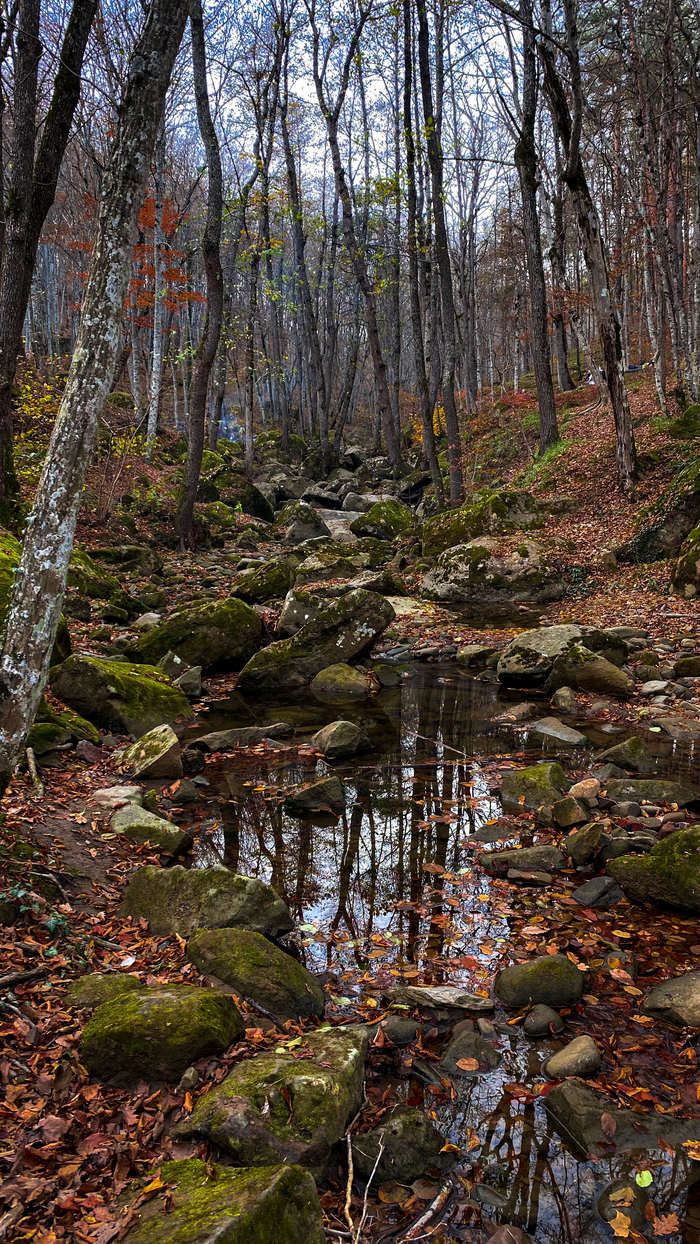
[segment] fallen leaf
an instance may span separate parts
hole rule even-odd
[[[379,1200],[387,1204],[396,1204],[401,1205],[413,1197],[412,1189],[396,1182],[387,1182],[379,1187],[378,1192]]]
[[[695,1161],[700,1161],[700,1141],[692,1141],[683,1142],[683,1146],[686,1150],[689,1157]]]
[[[610,1140],[614,1136],[617,1130],[617,1123],[613,1116],[606,1112],[602,1114],[600,1121],[602,1130],[605,1136]]]
[[[432,1200],[439,1195],[439,1188],[429,1181],[419,1178],[411,1185],[413,1192],[419,1199],[426,1200]]]
[[[627,1216],[618,1211],[614,1218],[608,1221],[616,1238],[628,1238],[630,1233],[631,1219]]]
[[[635,1199],[634,1189],[629,1186],[614,1190],[609,1194],[609,1198],[613,1205],[618,1206],[629,1206],[633,1204]]]
[[[456,1066],[464,1071],[476,1071],[479,1067],[479,1060],[472,1058],[465,1058],[456,1061]]]
[[[653,1230],[656,1235],[672,1235],[679,1231],[680,1227],[679,1219],[677,1214],[673,1213],[666,1216],[656,1218]]]

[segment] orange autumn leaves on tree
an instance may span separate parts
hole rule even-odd
[[[163,307],[172,314],[178,314],[188,302],[204,302],[206,297],[201,293],[187,288],[189,276],[184,265],[184,252],[173,248],[171,242],[187,215],[180,212],[173,199],[163,198],[162,227],[164,242],[164,266],[162,275],[164,284]],[[155,269],[153,235],[155,227],[155,197],[146,195],[139,217],[139,233],[144,238],[151,234],[151,239],[138,244],[134,247],[134,259],[135,271],[129,284],[127,303],[128,312],[133,315],[133,301],[136,294],[137,323],[141,326],[149,326],[153,304]]]

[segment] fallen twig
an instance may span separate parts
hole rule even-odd
[[[368,1209],[368,1201],[369,1189],[381,1159],[384,1148],[384,1140],[381,1136],[379,1144],[379,1150],[371,1173],[366,1186],[363,1201],[363,1208],[361,1218],[356,1233],[353,1238],[354,1244],[359,1244],[367,1215]]]
[[[26,753],[27,763],[33,786],[39,796],[44,796],[44,786],[38,774],[36,759],[33,748],[27,746]]]
[[[445,1184],[438,1195],[428,1208],[424,1214],[417,1220],[406,1234],[397,1238],[403,1241],[414,1241],[422,1237],[422,1233],[423,1229],[435,1215],[443,1209],[449,1198],[453,1190],[452,1184]]]
[[[6,988],[15,984],[35,979],[48,975],[48,969],[45,967],[39,967],[32,970],[13,972],[0,977],[0,989]]]

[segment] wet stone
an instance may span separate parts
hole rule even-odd
[[[557,1011],[543,1004],[537,1004],[530,1010],[525,1018],[523,1027],[526,1034],[531,1037],[556,1035],[564,1030],[564,1023]]]
[[[576,1076],[582,1078],[593,1078],[599,1070],[601,1065],[601,1056],[593,1039],[587,1035],[582,1035],[574,1039],[562,1050],[553,1055],[544,1065],[544,1073],[551,1079],[564,1079],[570,1076]]]
[[[588,809],[578,800],[569,795],[554,804],[552,810],[555,821],[560,828],[569,828],[575,825],[583,824],[589,820]]]
[[[566,849],[576,867],[583,866],[594,858],[599,848],[603,835],[603,827],[598,823],[592,823],[569,834],[564,843]]]
[[[501,1055],[481,1036],[473,1032],[464,1031],[454,1035],[443,1055],[440,1066],[448,1076],[468,1076],[497,1068],[501,1062]],[[463,1061],[478,1065],[465,1067],[458,1065]]]
[[[398,1107],[372,1131],[355,1135],[352,1142],[354,1167],[361,1179],[368,1180],[382,1147],[382,1151],[374,1178],[373,1187],[389,1181],[409,1183],[423,1175],[428,1167],[437,1167],[446,1172],[454,1163],[454,1155],[440,1154],[446,1139],[432,1121],[421,1110],[405,1105]]]
[[[578,904],[584,907],[606,910],[620,902],[624,899],[624,894],[620,886],[610,877],[596,877],[574,890],[572,896]]]
[[[553,1007],[576,1005],[582,997],[584,985],[584,974],[565,956],[557,954],[539,957],[522,964],[513,965],[504,969],[496,980],[495,995],[507,1006],[516,1008],[540,1002]]]

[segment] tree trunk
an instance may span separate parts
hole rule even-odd
[[[50,105],[45,119],[37,154],[34,160],[37,119],[37,75],[42,48],[38,40],[40,0],[23,0],[20,6],[15,79],[13,146],[0,284],[0,516],[5,523],[12,517],[17,489],[12,450],[12,390],[42,228],[54,200],[58,178],[80,92],[81,72],[87,40],[97,7],[97,0],[74,0],[61,49]]]
[[[425,0],[417,0],[419,34],[418,38],[420,78],[425,124],[425,139],[431,175],[435,249],[440,281],[443,341],[442,362],[442,387],[447,435],[451,501],[459,501],[464,496],[461,444],[455,400],[456,326],[452,273],[443,197],[443,155],[441,141],[442,77],[440,70],[442,51],[442,33],[439,29],[436,35],[436,108],[433,103],[428,23]]]
[[[209,104],[204,29],[201,0],[191,0],[190,16],[193,74],[198,123],[206,154],[208,177],[207,213],[201,246],[206,282],[207,309],[203,333],[195,364],[190,406],[188,448],[183,494],[178,516],[177,531],[182,548],[193,546],[192,526],[193,515],[203,456],[209,379],[218,349],[223,315],[223,279],[220,250],[223,204],[223,184],[219,144]]]
[[[535,127],[537,103],[537,84],[535,38],[532,26],[533,10],[531,0],[520,0],[520,11],[522,22],[522,53],[523,57],[522,112],[520,120],[520,134],[514,153],[521,191],[524,236],[528,270],[531,308],[533,358],[539,408],[539,448],[541,455],[559,439],[554,391],[552,379],[548,327],[548,309],[537,204],[538,170],[535,143]]]
[[[155,210],[153,247],[154,255],[154,290],[152,358],[150,396],[148,413],[146,457],[150,460],[154,450],[157,433],[162,377],[163,347],[163,303],[162,299],[163,243],[162,219],[163,213],[163,170],[165,154],[165,128],[161,123],[156,146],[154,179],[155,183]]]
[[[84,479],[100,413],[111,385],[120,348],[124,301],[129,279],[138,218],[168,84],[187,18],[187,0],[153,0],[132,57],[112,150],[103,176],[100,212],[76,345],[63,397],[32,510],[26,528],[21,559],[13,591],[0,660],[0,770],[8,781],[35,714],[47,677],[49,659],[58,626]]]

